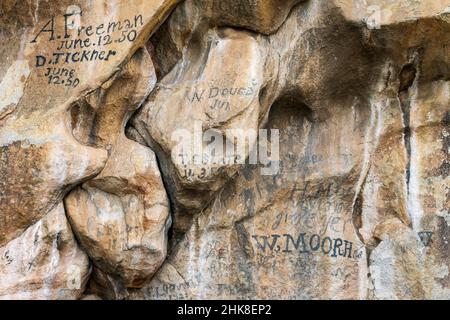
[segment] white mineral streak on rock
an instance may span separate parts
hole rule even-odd
[[[22,235],[0,248],[0,299],[76,299],[81,297],[90,272],[88,256],[78,247],[64,213],[63,204],[59,205],[38,222],[27,229]]]
[[[423,210],[420,197],[422,192],[421,192],[420,165],[420,159],[417,155],[420,149],[416,138],[413,133],[411,136],[411,153],[410,176],[410,180],[408,192],[408,211],[411,217],[412,222],[414,230],[422,230],[422,226]]]
[[[26,81],[30,73],[30,71],[27,60],[16,60],[8,69],[6,75],[1,79],[0,86],[0,119],[4,117],[6,114],[10,113],[15,106],[20,100],[23,94],[25,87]]]

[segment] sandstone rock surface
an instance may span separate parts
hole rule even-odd
[[[326,0],[214,0],[52,1],[6,1],[0,4],[0,299],[450,299],[450,50],[450,1]]]
[[[35,224],[31,226],[17,238],[11,241],[0,249],[0,271],[1,275],[0,282],[0,299],[79,299],[83,293],[91,271],[88,257],[78,245],[66,218],[62,202],[59,205]]]

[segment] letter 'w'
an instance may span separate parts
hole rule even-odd
[[[263,251],[265,251],[267,246],[272,252],[277,242],[277,240],[280,236],[275,234],[273,235],[272,236],[272,241],[273,242],[269,243],[268,236],[261,236],[259,237],[263,239],[263,244],[261,244],[259,240],[257,235],[252,235],[252,238],[255,240],[257,247]]]

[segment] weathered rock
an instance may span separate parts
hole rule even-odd
[[[82,246],[99,269],[120,279],[125,287],[137,287],[149,277],[155,273],[166,257],[167,235],[170,220],[167,196],[163,186],[154,154],[147,148],[122,136],[113,151],[102,173],[92,180],[75,189],[66,197],[65,202],[70,221],[77,236]]]
[[[70,5],[65,1],[54,2],[50,10],[48,2],[29,4],[2,3],[1,34],[3,52],[8,56],[0,65],[1,89],[0,104],[1,188],[0,208],[1,212],[0,245],[11,240],[44,215],[75,185],[99,173],[106,161],[106,150],[96,150],[82,145],[73,138],[71,130],[71,119],[68,111],[78,99],[107,81],[150,35],[176,2],[175,0],[156,1],[120,1],[111,6],[98,2],[85,2],[81,6]],[[116,114],[115,122],[127,121]],[[23,205],[18,204],[18,198]]]
[[[75,233],[96,266],[109,275],[116,277],[124,287],[138,287],[158,269],[166,257],[167,233],[170,223],[168,199],[162,182],[154,153],[149,149],[125,137],[123,130],[127,120],[153,88],[156,81],[154,69],[146,49],[140,49],[123,69],[105,85],[95,92],[87,96],[83,104],[76,107],[77,119],[79,123],[76,134],[87,143],[102,146],[111,150],[110,156],[103,170],[98,176],[72,191],[65,199],[68,214]]]
[[[115,144],[117,138],[124,135],[124,128],[131,115],[138,109],[148,95],[154,88],[156,81],[156,76],[153,64],[150,56],[148,52],[145,48],[141,48],[133,55],[128,63],[95,91],[89,93],[72,106],[71,113],[72,119],[73,133],[76,138],[84,144],[103,148],[110,151]]]
[[[177,10],[184,11],[184,14],[191,19],[196,18],[207,21],[210,26],[225,27],[233,27],[244,28],[264,34],[269,34],[275,32],[286,18],[291,8],[302,0],[232,0],[228,1],[212,0],[188,0],[180,4]]]
[[[7,57],[0,65],[1,90],[0,115],[0,192],[0,246],[19,236],[27,228],[35,223],[60,202],[69,190],[100,173],[107,162],[108,155],[118,135],[123,134],[125,123],[153,87],[155,79],[151,60],[144,48],[139,50],[176,3],[176,0],[146,1],[118,1],[112,5],[104,3],[83,1],[76,5],[63,1],[53,2],[51,8],[46,0],[23,4],[7,2],[1,4],[1,30],[2,51]]]
[[[362,165],[365,125],[369,120],[366,109],[362,108],[352,113],[346,112],[345,105],[325,122],[311,122],[308,118],[311,111],[298,104],[290,104],[285,100],[273,106],[267,127],[280,130],[280,172],[273,176],[262,176],[258,166],[240,171],[237,177],[226,186],[208,209],[196,218],[190,230],[173,251],[166,263],[144,291],[144,296],[149,299],[184,297],[190,299],[218,298],[243,299],[251,298],[266,299],[290,298],[294,299],[363,298],[367,290],[367,275],[366,252],[355,227],[352,215],[358,177]],[[349,125],[339,130],[336,126],[343,121]],[[167,281],[181,276],[183,281]],[[328,130],[335,130],[336,135],[327,134]],[[172,288],[165,291],[161,287]]]
[[[35,224],[31,226],[21,235],[4,246],[0,247],[0,299],[77,299],[82,295],[90,273],[89,258],[79,247],[75,239],[65,216],[63,205],[61,203]]]
[[[17,121],[13,125],[17,127],[16,133],[9,127],[0,127],[0,138],[2,142],[0,157],[0,186],[1,190],[0,207],[0,246],[5,244],[21,234],[24,230],[44,216],[57,203],[61,201],[67,191],[76,184],[97,174],[105,163],[107,155],[106,151],[82,145],[68,131],[66,123],[67,119],[64,115],[60,114],[39,121],[37,127],[28,127],[28,124]]]
[[[0,266],[8,276],[0,281],[0,296],[26,298],[180,299],[450,299],[449,219],[450,205],[450,54],[450,1],[298,0],[219,0],[82,1],[75,5],[64,0],[27,2],[7,1],[0,2],[0,52],[4,58],[0,64]],[[72,287],[70,265],[81,267],[80,286]],[[29,274],[21,268],[33,260]],[[38,245],[30,239],[35,235],[43,240]],[[87,255],[94,265],[90,273]],[[72,230],[79,242],[79,249],[73,239]]]
[[[279,69],[274,102],[271,108],[272,119],[266,128],[280,128],[280,173],[269,178],[260,175],[257,168],[241,170],[217,195],[211,205],[197,216],[186,235],[173,249],[168,261],[144,290],[133,292],[132,297],[154,299],[189,298],[290,298],[313,299],[323,298],[378,299],[449,299],[448,222],[448,194],[442,187],[448,184],[448,152],[445,141],[449,104],[448,87],[449,61],[444,48],[450,40],[445,2],[420,11],[418,15],[397,15],[380,23],[379,29],[370,28],[362,18],[370,14],[366,7],[350,1],[338,2],[317,1],[298,6],[269,42],[279,59]],[[431,41],[437,36],[441,42]]]
[[[261,38],[246,32],[229,29],[212,29],[197,42],[189,43],[186,48],[187,64],[183,59],[162,79],[144,107],[140,109],[131,123],[146,143],[158,152],[166,179],[171,182],[167,184],[173,196],[174,214],[180,215],[180,225],[175,226],[175,230],[187,228],[183,222],[189,213],[203,208],[236,170],[236,166],[228,165],[236,159],[230,157],[224,161],[226,144],[230,143],[234,148],[233,135],[241,139],[246,133],[242,129],[257,131],[261,119],[269,106],[261,97],[274,75],[275,67],[269,59]],[[249,149],[255,142],[256,136],[249,136],[247,147],[240,160],[245,160],[249,154]],[[207,142],[215,141],[221,150],[209,150]],[[211,156],[216,152],[217,161]]]

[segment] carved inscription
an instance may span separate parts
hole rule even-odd
[[[76,70],[68,66],[95,61],[108,61],[113,57],[117,55],[117,50],[108,48],[113,44],[117,44],[135,41],[137,37],[139,28],[143,27],[143,19],[142,15],[138,15],[118,21],[114,20],[97,24],[85,25],[73,22],[77,17],[80,22],[84,12],[80,10],[58,16],[53,16],[47,21],[43,25],[33,37],[31,41],[32,44],[42,41],[47,41],[54,50],[49,53],[39,53],[35,55],[35,66],[39,69],[45,67],[44,77],[48,78],[48,84],[69,87],[76,87],[80,81],[76,74]]]
[[[252,237],[255,242],[256,248],[262,252],[271,251],[287,253],[295,251],[301,253],[320,252],[335,258],[339,256],[352,258],[352,251],[353,243],[350,241],[344,240],[340,238],[322,237],[317,234],[310,235],[306,233],[301,233],[297,235],[285,234],[273,234],[269,236],[265,235],[252,235]]]
[[[208,101],[208,108],[210,111],[214,111],[218,112],[223,111],[230,111],[232,107],[229,100],[233,97],[252,97],[256,94],[256,90],[253,86],[241,87],[229,87],[214,86],[204,89],[195,89],[193,93],[190,93],[190,89],[186,94],[186,97],[190,103],[199,103],[204,101]],[[257,83],[253,80],[253,84]]]

